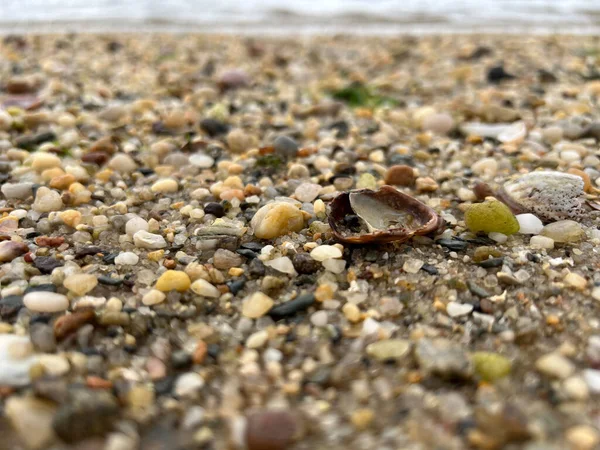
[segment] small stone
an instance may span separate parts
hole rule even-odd
[[[261,292],[255,292],[249,296],[244,299],[242,305],[242,315],[249,318],[254,319],[260,318],[267,314],[274,304],[273,300],[268,296]]]
[[[29,333],[31,341],[33,345],[36,350],[45,353],[51,353],[56,351],[57,346],[56,340],[53,329],[50,325],[45,324],[41,323],[35,323],[30,326]]]
[[[509,375],[511,371],[511,364],[510,360],[500,354],[489,352],[476,352],[470,356],[476,373],[482,380],[489,382],[494,382]]]
[[[142,296],[142,303],[147,306],[151,306],[162,303],[165,300],[166,296],[164,293],[156,289],[152,289]]]
[[[96,315],[94,309],[79,309],[70,314],[66,314],[60,317],[54,322],[53,329],[54,335],[56,339],[60,340],[70,335],[78,330],[86,324],[95,320]]]
[[[340,274],[345,270],[346,266],[346,261],[342,259],[328,259],[324,261],[323,260],[322,264],[325,269],[331,272],[336,274]]]
[[[2,194],[8,199],[25,199],[29,197],[32,193],[33,183],[27,182],[21,183],[6,183],[2,184],[1,189]]]
[[[46,313],[52,313],[66,311],[69,307],[69,299],[64,295],[52,292],[35,291],[29,293],[24,296],[23,301],[25,307],[32,311]]]
[[[191,281],[189,277],[185,272],[181,271],[172,270],[168,270],[162,274],[157,281],[155,288],[160,291],[167,292],[173,290],[180,292],[184,292],[188,290],[191,285]]]
[[[55,439],[55,435],[52,426],[53,417],[56,411],[56,407],[53,403],[30,396],[24,397],[11,396],[6,402],[4,412],[27,449],[38,450],[49,448]]]
[[[350,419],[353,425],[356,429],[360,431],[365,430],[371,425],[375,417],[375,413],[372,409],[366,408],[362,408],[353,412]]]
[[[566,439],[572,447],[573,450],[592,450],[596,448],[600,442],[600,434],[597,429],[589,425],[576,425],[566,430],[565,435]]]
[[[160,235],[154,234],[143,230],[139,230],[133,235],[133,239],[136,246],[140,248],[155,249],[161,249],[167,247],[167,244],[164,238]]]
[[[468,228],[474,232],[495,232],[510,235],[519,232],[519,223],[508,207],[504,204],[498,201],[487,201],[483,203],[473,204],[469,206],[465,213],[465,222]]]
[[[373,190],[377,188],[377,181],[375,177],[370,173],[364,173],[362,174],[361,174],[356,184],[356,188],[359,189],[371,189]]]
[[[264,262],[264,266],[270,267],[280,272],[285,273],[292,276],[297,276],[297,273],[292,262],[289,257],[285,256],[280,257],[276,258]]]
[[[206,169],[211,168],[214,164],[214,159],[208,155],[200,153],[190,156],[189,161],[193,166],[198,167],[202,169]]]
[[[209,203],[204,206],[204,213],[212,215],[216,217],[216,218],[220,218],[224,216],[225,214],[224,206],[219,203],[213,202]]]
[[[582,276],[574,272],[570,272],[564,277],[563,281],[569,286],[574,288],[578,290],[584,290],[587,286],[587,280]]]
[[[207,281],[201,278],[199,278],[191,284],[191,290],[198,295],[211,298],[216,298],[220,297],[221,293],[216,287]]]
[[[543,236],[548,237],[559,243],[572,243],[581,241],[586,234],[580,224],[572,220],[562,220],[560,221],[554,222],[547,225],[543,228],[540,234]]]
[[[298,312],[303,311],[307,309],[315,303],[315,296],[312,294],[304,294],[299,296],[292,300],[285,302],[273,307],[268,313],[274,320],[278,320],[295,314]]]
[[[44,170],[56,167],[60,167],[61,163],[61,159],[57,156],[51,153],[41,152],[37,152],[32,155],[32,168],[39,173],[43,172]]]
[[[30,383],[30,369],[37,363],[38,359],[33,353],[34,349],[29,337],[9,334],[0,334],[0,386],[24,386]]]
[[[395,165],[390,167],[387,171],[384,179],[386,184],[409,187],[414,185],[417,178],[414,171],[412,167],[405,165]]]
[[[411,345],[409,341],[401,339],[389,339],[387,340],[383,340],[370,344],[366,347],[366,351],[369,356],[379,361],[383,362],[393,360],[395,361],[403,359],[410,353]]]
[[[294,193],[296,199],[304,203],[309,203],[316,199],[320,192],[322,188],[319,184],[309,183],[301,183],[296,189]]]
[[[118,255],[117,255],[114,260],[115,264],[120,265],[137,265],[139,261],[139,256],[136,254],[132,252],[123,252]]]
[[[246,435],[245,433],[247,450],[285,450],[289,448],[294,436],[299,429],[298,419],[290,411],[273,409],[271,410],[261,410],[250,414],[247,418]]]
[[[298,143],[293,139],[289,137],[283,135],[276,138],[273,144],[274,152],[285,158],[292,158],[296,156],[298,152],[299,148]]]
[[[59,212],[59,216],[65,225],[70,226],[68,227],[74,228],[81,223],[81,214],[79,211],[71,210],[67,210],[60,213]]]
[[[451,131],[454,127],[454,120],[449,114],[445,113],[434,113],[426,116],[423,120],[422,125],[422,129],[425,131],[430,131],[437,134],[444,135]]]
[[[327,311],[322,310],[318,311],[317,311],[311,315],[310,320],[313,326],[318,327],[324,327],[327,325],[328,321],[328,316]]]
[[[223,72],[219,77],[217,83],[220,89],[225,91],[226,90],[236,89],[248,86],[250,85],[250,78],[247,73],[243,70],[237,69],[231,69]]]
[[[575,371],[575,366],[565,357],[557,353],[550,353],[541,357],[534,363],[537,370],[545,375],[556,378],[564,379],[572,375]]]
[[[543,230],[544,226],[541,220],[534,215],[529,213],[525,214],[520,214],[515,217],[519,223],[519,234],[530,234],[537,235]]]
[[[356,323],[360,321],[361,319],[361,315],[360,310],[357,305],[356,305],[352,303],[347,303],[342,307],[342,311],[345,317],[348,321],[352,323]]]
[[[226,141],[230,151],[234,153],[243,153],[253,147],[256,143],[254,138],[246,133],[240,129],[234,129],[229,132],[227,136]]]
[[[133,173],[136,169],[137,165],[133,159],[129,155],[122,153],[118,153],[110,159],[108,163],[108,167],[113,170],[120,173],[125,174],[129,174]]]
[[[63,285],[72,293],[78,296],[82,296],[86,294],[95,288],[98,284],[98,280],[96,276],[89,274],[73,274],[65,278]]]
[[[423,267],[424,263],[423,261],[418,259],[410,258],[405,261],[402,268],[406,273],[414,274],[418,273],[421,269]]]
[[[226,124],[218,120],[210,118],[205,118],[200,123],[200,128],[205,132],[211,137],[216,137],[220,135],[226,134],[229,130],[229,126]],[[190,160],[191,163],[191,157]]]
[[[473,373],[473,366],[469,357],[460,345],[446,339],[438,338],[433,340],[423,338],[418,341],[415,350],[415,355],[420,367],[423,372],[449,379],[458,378],[466,379],[471,377]]]
[[[177,181],[173,179],[163,179],[154,183],[151,187],[152,192],[161,193],[173,193],[177,192],[179,187]]]
[[[418,192],[435,192],[439,187],[438,183],[430,177],[418,177],[415,182],[415,186]]]
[[[274,202],[266,205],[259,209],[253,217],[251,223],[255,236],[260,239],[272,239],[293,232],[298,232],[304,228],[304,217],[301,211],[297,207],[290,203],[286,202]]]
[[[54,269],[62,266],[63,264],[62,262],[54,258],[50,257],[37,256],[33,262],[34,266],[44,274],[50,274]]]
[[[39,364],[43,367],[44,373],[52,377],[57,377],[62,376],[66,374],[70,371],[70,364],[67,358],[61,355],[44,354],[39,357]]]
[[[127,221],[125,225],[125,230],[128,235],[132,236],[139,231],[149,231],[149,226],[147,221],[140,217],[134,217]]]
[[[490,232],[488,235],[489,238],[498,243],[503,244],[501,243],[506,243],[509,237],[505,234],[496,232]]]
[[[0,244],[0,263],[4,263],[9,262],[20,256],[21,256],[28,252],[29,250],[28,246],[24,243],[15,241],[2,241]]]
[[[293,265],[296,271],[301,274],[310,274],[314,273],[319,270],[319,266],[318,262],[313,259],[309,254],[303,253],[297,253],[293,255],[292,260]]]
[[[189,372],[183,374],[178,377],[174,387],[174,392],[176,396],[182,398],[189,397],[194,395],[204,387],[205,381],[200,374],[193,372]]]
[[[482,158],[474,163],[471,167],[471,170],[477,175],[488,178],[496,175],[498,168],[498,161],[494,158]]]
[[[35,200],[32,207],[35,211],[43,213],[45,212],[58,211],[64,207],[63,202],[59,193],[44,186],[42,186],[37,189]]]
[[[238,254],[233,252],[229,250],[220,248],[215,251],[213,258],[213,263],[216,268],[226,270],[232,267],[236,267],[242,265],[242,258]]]
[[[588,400],[589,396],[589,391],[588,386],[586,382],[582,377],[578,376],[573,376],[566,379],[563,383],[563,388],[566,394],[572,399],[578,401],[584,401]]]
[[[317,261],[322,262],[328,259],[337,258],[342,258],[342,251],[338,247],[330,245],[321,245],[314,248],[310,253],[311,258]]]
[[[246,341],[246,347],[252,349],[262,348],[266,343],[268,341],[269,335],[268,331],[264,330],[256,332],[249,336]]]
[[[589,369],[585,369],[582,373],[585,381],[590,391],[595,394],[600,394],[600,370]]]
[[[549,250],[554,248],[554,240],[551,238],[545,236],[541,236],[537,235],[539,236],[533,236],[530,240],[530,246],[533,248],[541,249],[545,249]]]
[[[473,305],[455,302],[449,302],[446,306],[446,311],[449,316],[454,318],[464,316],[470,314],[473,310]]]

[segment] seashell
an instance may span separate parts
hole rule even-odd
[[[338,240],[347,243],[360,244],[376,242],[404,242],[416,235],[424,235],[432,233],[442,228],[444,221],[434,210],[412,197],[401,192],[390,186],[384,186],[376,191],[365,189],[343,193],[339,195],[332,201],[329,222],[334,235]]]
[[[584,180],[579,176],[553,171],[539,171],[522,175],[506,182],[497,194],[497,198],[506,204],[515,214],[532,213],[544,221],[549,222],[559,220],[577,218],[583,216],[586,211],[584,204]]]

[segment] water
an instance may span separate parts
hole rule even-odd
[[[514,32],[596,34],[600,31],[600,0],[289,0],[285,3],[278,0],[259,0],[242,2],[238,0],[0,0],[0,32],[24,31],[33,32],[58,31],[150,30],[251,33],[315,33],[350,32],[363,34],[461,32]]]

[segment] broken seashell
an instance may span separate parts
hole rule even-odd
[[[432,233],[442,228],[444,221],[434,210],[412,197],[401,192],[390,186],[383,186],[377,191],[365,189],[339,194],[332,202],[329,223],[336,238],[341,241],[347,243],[361,244],[375,242],[404,242],[416,235],[424,235]]]
[[[532,213],[547,222],[565,219],[582,217],[586,211],[583,205],[584,185],[583,179],[579,176],[553,171],[540,171],[526,174],[506,182],[497,194],[497,198],[506,204],[515,214]]]

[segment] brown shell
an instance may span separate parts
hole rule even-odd
[[[382,243],[389,242],[404,242],[416,235],[426,235],[440,230],[444,224],[444,220],[431,208],[414,198],[397,190],[393,187],[385,185],[376,191],[368,189],[357,190],[340,194],[331,203],[330,208],[329,223],[334,235],[339,241],[350,244]],[[369,196],[380,202],[397,210],[407,212],[417,220],[416,227],[401,227],[378,231],[350,235],[343,230],[342,223],[344,217],[350,214],[354,214],[350,201],[350,193],[358,193]]]

